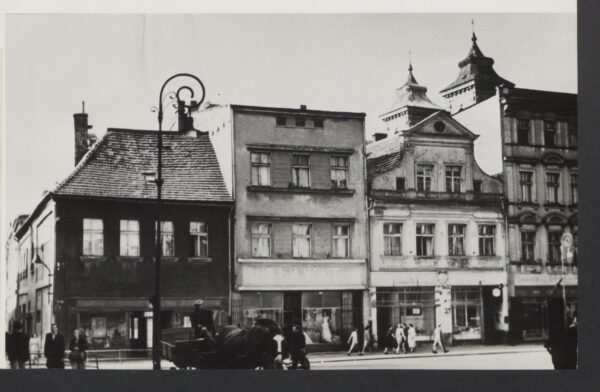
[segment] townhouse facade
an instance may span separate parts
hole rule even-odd
[[[572,317],[577,308],[577,210],[578,200],[577,177],[577,95],[573,94],[518,88],[512,83],[498,77],[491,66],[493,60],[483,55],[473,35],[473,44],[468,56],[459,63],[459,76],[453,84],[441,92],[454,118],[469,127],[481,130],[486,145],[480,151],[487,168],[493,172],[501,171],[504,181],[504,195],[507,201],[507,237],[509,265],[508,272],[510,303],[510,329],[513,341],[543,340],[548,337],[550,318],[549,305],[553,298],[565,297],[568,317]],[[572,236],[572,245],[563,245],[564,233]]]
[[[156,185],[150,181],[155,175],[157,156],[157,137],[154,131],[109,128],[105,136],[91,147],[87,137],[76,137],[76,155],[81,159],[71,174],[41,200],[33,212],[15,231],[24,270],[18,277],[19,291],[17,307],[31,319],[36,333],[41,336],[50,331],[50,324],[55,323],[64,334],[69,335],[76,328],[84,329],[92,348],[114,348],[145,349],[152,346],[152,312],[149,299],[154,293],[154,271],[156,244]],[[165,132],[163,136],[163,202],[161,224],[162,254],[162,294],[161,329],[190,327],[189,315],[197,298],[203,298],[207,307],[214,311],[216,325],[227,324],[229,316],[229,221],[232,209],[232,203],[219,169],[208,135],[193,130],[184,132]],[[87,115],[75,114],[76,133],[87,133]]]
[[[367,157],[371,263],[371,296],[375,305],[372,310],[380,340],[390,326],[400,323],[411,324],[415,327],[418,341],[430,341],[435,326],[439,324],[448,342],[475,341],[488,343],[502,341],[507,329],[508,301],[503,289],[506,284],[506,256],[501,181],[484,173],[474,159],[473,146],[476,135],[452,118],[449,113],[431,102],[426,94],[427,88],[417,83],[410,66],[407,82],[396,90],[397,96],[392,109],[382,114],[383,131],[376,134],[376,141],[367,146]]]
[[[208,130],[216,150],[227,184],[235,199],[233,279],[235,283],[232,299],[234,322],[249,327],[257,317],[269,317],[288,327],[297,322],[306,333],[308,345],[339,345],[346,340],[354,326],[360,327],[367,322],[369,314],[366,219],[364,163],[364,114],[310,110],[305,107],[294,109],[232,105],[209,105],[195,115],[196,121]]]

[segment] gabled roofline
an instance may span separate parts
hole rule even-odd
[[[15,239],[20,240],[25,233],[27,228],[31,225],[32,221],[38,217],[41,212],[46,207],[47,203],[51,200],[53,195],[51,192],[47,192],[38,203],[34,208],[32,213],[28,217],[18,228],[15,233]]]
[[[473,141],[477,139],[480,135],[474,133],[467,128],[455,119],[453,117],[447,110],[441,110],[434,113],[420,121],[407,130],[401,132],[401,134],[405,134],[409,135],[411,130],[434,118],[439,116],[444,115],[453,123],[457,125],[463,131],[470,135]],[[439,136],[444,136],[443,134]]]

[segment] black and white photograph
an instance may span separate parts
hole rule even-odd
[[[549,370],[578,368],[578,288],[578,43],[576,6],[567,1],[566,12],[540,13],[219,13],[160,14],[26,13],[5,15],[3,63],[4,83],[1,316],[5,337],[1,368],[14,369],[203,371],[209,369],[304,371],[385,369],[476,370]]]

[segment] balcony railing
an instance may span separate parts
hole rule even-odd
[[[502,198],[502,194],[496,193],[453,192],[425,192],[413,190],[381,190],[375,189],[371,191],[371,196],[375,198],[399,201],[412,201],[419,200],[446,203],[456,203],[454,202],[481,204],[496,204],[501,202]]]

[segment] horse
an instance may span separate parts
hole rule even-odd
[[[283,358],[285,339],[281,328],[275,321],[268,319],[258,319],[249,331],[232,325],[226,326],[221,329],[215,341],[215,352],[199,356],[196,368],[207,369],[254,369],[258,368],[269,369],[283,369]]]

